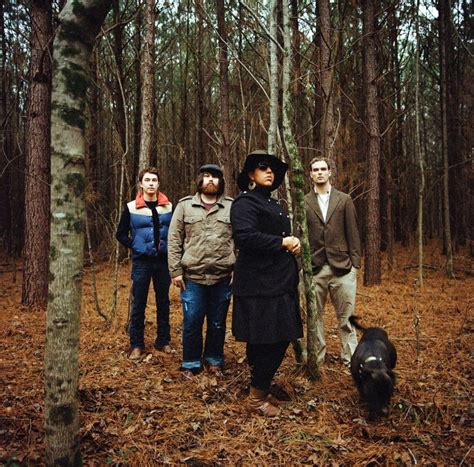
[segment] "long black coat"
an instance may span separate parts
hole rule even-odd
[[[285,341],[291,341],[303,336],[303,332],[299,309],[297,289],[298,274],[294,256],[282,247],[282,238],[290,235],[290,223],[288,215],[277,201],[270,197],[270,193],[257,189],[241,193],[231,205],[231,219],[235,244],[239,251],[234,268],[233,290],[234,296],[232,322],[232,331],[237,340],[255,344],[268,344]]]
[[[230,214],[234,240],[238,252],[238,256],[234,268],[233,290],[234,296],[274,296],[296,291],[298,279],[296,260],[292,254],[282,247],[282,238],[291,235],[291,227],[289,217],[279,202],[270,196],[268,192],[257,189],[243,192],[233,201]]]

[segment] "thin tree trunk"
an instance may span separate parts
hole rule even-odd
[[[50,135],[51,91],[52,68],[51,61],[52,19],[51,2],[47,0],[33,0],[30,4],[30,11],[32,24],[31,37],[31,53],[29,77],[29,88],[27,108],[26,140],[25,221],[25,241],[23,253],[24,260],[22,298],[22,304],[34,306],[43,306],[47,303],[48,281],[49,213],[50,203]]]
[[[154,8],[155,0],[146,0],[145,15],[145,35],[142,65],[142,100],[140,152],[139,163],[139,170],[142,170],[150,164],[152,145],[153,115],[154,77],[153,73],[154,67],[154,47],[155,25],[155,10]]]
[[[270,85],[270,97],[269,120],[269,125],[267,143],[267,151],[271,154],[276,154],[277,146],[277,137],[278,125],[279,107],[278,103],[279,99],[278,59],[278,48],[277,44],[278,40],[278,23],[277,19],[278,11],[278,0],[272,0],[270,12],[270,23],[269,28],[270,32],[269,45],[270,73],[269,81]]]
[[[332,169],[332,183],[336,184],[338,167],[335,159],[334,150],[335,138],[334,105],[333,92],[335,67],[333,65],[332,29],[330,15],[329,0],[321,0],[317,2],[318,8],[318,17],[320,24],[319,36],[320,58],[320,83],[322,98],[322,111],[321,134],[320,139],[322,156],[330,160],[332,165],[336,170]]]
[[[418,232],[418,281],[419,287],[423,287],[423,256],[424,252],[423,247],[423,235],[424,231],[423,224],[423,206],[425,182],[424,165],[424,160],[421,148],[420,119],[420,72],[419,68],[420,52],[419,21],[419,0],[417,0],[415,25],[416,35],[415,69],[415,151],[418,162],[420,173],[420,179],[418,189],[418,220],[417,224]]]
[[[440,53],[440,83],[441,97],[440,101],[442,134],[442,153],[444,170],[443,173],[443,205],[444,233],[446,252],[446,276],[450,279],[454,279],[453,253],[452,248],[450,213],[449,188],[449,160],[448,153],[447,102],[448,98],[447,83],[447,72],[446,68],[447,64],[446,56],[447,48],[447,24],[448,18],[449,0],[439,0],[438,4],[439,16],[439,31]]]
[[[60,26],[54,42],[54,57],[55,67],[52,84],[52,115],[51,126],[52,160],[50,274],[47,315],[44,377],[45,381],[45,440],[47,465],[80,465],[81,459],[79,443],[78,384],[79,331],[82,288],[85,213],[84,192],[85,181],[84,158],[86,142],[84,137],[88,63],[97,34],[111,5],[111,0],[77,0],[66,5],[60,15]]]
[[[282,86],[283,90],[283,116],[284,144],[291,160],[293,184],[296,202],[295,208],[296,214],[296,224],[301,235],[303,274],[306,292],[307,312],[307,366],[308,374],[311,379],[316,379],[320,377],[320,369],[317,361],[316,342],[316,331],[320,323],[320,318],[316,308],[316,299],[312,281],[313,277],[305,207],[304,202],[304,175],[303,168],[291,127],[291,112],[290,91],[289,87],[290,79],[291,49],[291,40],[288,7],[287,1],[282,1],[284,49]]]
[[[366,93],[367,126],[369,134],[368,151],[368,178],[367,213],[366,257],[364,273],[364,286],[381,284],[381,263],[380,248],[381,242],[380,219],[380,139],[377,85],[376,80],[377,76],[376,42],[374,0],[364,0],[363,4],[364,68],[364,77]]]
[[[230,121],[229,98],[228,56],[227,45],[228,38],[225,16],[224,0],[216,0],[216,6],[219,41],[219,66],[220,88],[221,118],[221,127],[222,139],[221,150],[219,160],[224,169],[224,179],[228,182],[226,186],[228,194],[234,196],[234,183],[229,183],[232,179],[232,167],[230,153]]]

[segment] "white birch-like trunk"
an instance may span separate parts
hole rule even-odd
[[[84,190],[85,186],[85,139],[84,135],[85,121],[86,93],[89,83],[88,66],[96,36],[111,5],[111,0],[78,0],[67,3],[60,15],[60,26],[55,38],[53,58],[54,68],[52,88],[51,150],[52,154],[51,169],[51,235],[45,357],[45,425],[46,465],[80,465],[78,402],[77,396],[78,385],[79,332],[82,286],[85,216]]]

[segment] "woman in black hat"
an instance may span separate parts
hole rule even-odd
[[[248,408],[253,412],[268,416],[276,416],[280,411],[277,400],[269,395],[270,384],[285,355],[289,343],[303,335],[302,325],[299,310],[297,287],[298,275],[296,261],[294,255],[300,254],[300,240],[291,235],[290,218],[278,201],[270,196],[272,191],[279,187],[288,168],[287,164],[265,151],[255,151],[248,155],[243,168],[237,179],[237,183],[242,192],[234,201],[231,208],[231,220],[235,244],[239,252],[234,268],[233,291],[234,296],[232,330],[236,339],[247,343],[246,352],[249,365],[251,369],[251,382]]]

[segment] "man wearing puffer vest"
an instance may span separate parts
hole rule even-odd
[[[145,311],[150,283],[152,279],[155,293],[156,303],[157,334],[154,345],[156,349],[167,353],[171,353],[170,340],[169,309],[169,289],[171,281],[168,270],[167,253],[167,243],[168,231],[172,215],[172,205],[166,196],[159,189],[159,178],[158,169],[154,167],[148,167],[139,172],[139,191],[135,200],[129,202],[122,213],[117,230],[116,237],[119,242],[132,250],[132,304],[129,323],[130,348],[128,355],[131,360],[140,360],[145,348],[144,337]]]

